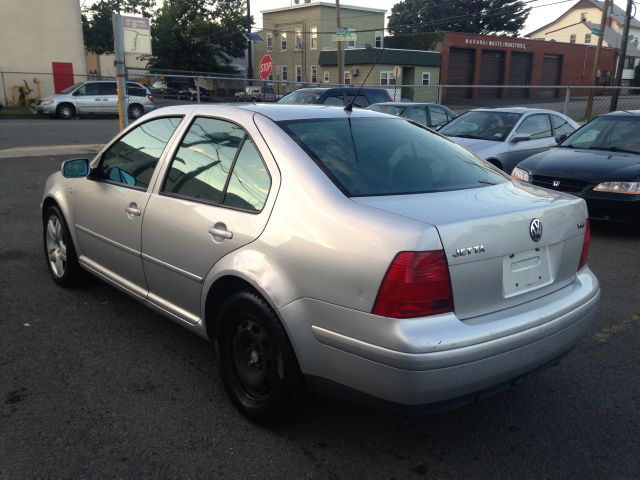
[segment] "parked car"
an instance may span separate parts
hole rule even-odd
[[[555,148],[548,151],[531,157],[522,162],[513,170],[512,175],[517,179],[557,191],[567,192],[585,199],[588,205],[590,217],[594,219],[628,223],[640,227],[640,111],[610,113],[593,120],[571,135]]]
[[[452,110],[442,105],[434,103],[391,102],[384,102],[368,106],[367,109],[398,116],[408,119],[429,127],[436,128],[442,127],[457,116]]]
[[[240,92],[236,92],[234,95],[237,101],[243,102],[246,101],[250,101],[254,102],[256,101],[275,102],[278,98],[278,97],[274,88],[270,86],[249,86],[245,88],[245,90]]]
[[[517,182],[438,134],[402,119],[366,110],[268,104],[245,104],[233,106],[211,105],[167,107],[153,112],[124,130],[93,159],[68,160],[46,181],[42,204],[43,238],[46,263],[54,282],[64,287],[81,280],[84,268],[194,332],[213,341],[222,382],[233,404],[252,420],[266,423],[278,419],[297,403],[306,382],[312,389],[351,392],[412,408],[428,404],[470,402],[554,360],[573,347],[591,323],[599,298],[598,281],[586,264],[590,237],[584,200]]]
[[[365,108],[374,103],[387,102],[392,101],[387,89],[366,87],[360,89],[356,87],[336,87],[334,88],[301,88],[293,91],[282,97],[277,103],[288,104],[320,104],[338,106],[345,106],[352,102],[355,107]]]
[[[92,114],[97,115],[118,115],[118,104],[117,87],[115,81],[86,81],[74,85],[57,94],[45,98],[34,106],[37,113],[64,119],[70,119],[78,115]],[[127,82],[128,108],[128,114],[130,118],[136,119],[155,108],[153,95],[144,85],[134,82]]]
[[[579,125],[567,116],[551,110],[526,108],[504,108],[488,109],[484,108],[470,111],[453,120],[439,131],[455,142],[463,146],[508,173],[521,161],[530,156],[544,151],[554,146],[563,138],[577,129]]]

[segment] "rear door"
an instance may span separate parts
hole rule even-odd
[[[103,113],[105,114],[114,115],[118,113],[118,99],[116,82],[99,82],[99,91],[102,99]]]
[[[146,296],[146,283],[142,267],[141,250],[141,229],[144,211],[148,200],[156,166],[172,136],[181,121],[181,117],[162,117],[148,121],[127,132],[103,153],[91,179],[87,179],[76,194],[75,211],[75,226],[79,244],[80,262],[142,297]]]
[[[277,175],[276,169],[267,167],[264,158],[270,155],[249,117],[244,123],[247,130],[228,120],[196,116],[172,160],[156,193],[151,196],[145,214],[142,228],[143,260],[144,270],[149,286],[149,299],[166,310],[191,323],[199,322],[203,281],[215,263],[225,255],[255,240],[265,227],[273,201],[268,202]]]

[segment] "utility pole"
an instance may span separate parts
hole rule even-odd
[[[600,57],[604,34],[606,28],[607,18],[611,0],[605,0],[601,19],[600,30],[600,34],[598,37],[598,41],[594,57],[594,61],[590,84],[591,86],[595,86],[597,77],[597,73],[599,69]],[[585,114],[585,120],[589,120],[592,113],[594,94],[594,88],[590,88],[588,96]]]
[[[122,18],[119,14],[113,13],[112,18],[116,74],[118,102],[119,129],[122,130],[128,126],[128,111],[126,99],[126,73],[124,49],[124,43],[123,22]]]
[[[247,0],[247,18],[246,18],[248,34],[248,57],[247,55],[248,62],[247,75],[249,80],[253,80],[253,57],[251,36],[252,24],[251,17],[250,4],[250,0]]]
[[[337,41],[337,56],[338,72],[339,84],[341,85],[345,82],[344,71],[344,54],[342,41]],[[336,20],[337,30],[341,28],[340,4],[340,0],[336,0]]]
[[[629,29],[631,21],[631,14],[633,7],[633,0],[628,0],[625,18],[625,23],[623,31],[621,50],[616,75],[614,86],[617,87],[614,91],[611,100],[610,107],[610,111],[616,111],[617,107],[620,90],[628,43]]]

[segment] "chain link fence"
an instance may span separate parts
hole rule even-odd
[[[442,103],[458,113],[477,108],[522,107],[550,109],[567,115],[577,121],[583,121],[610,111],[612,97],[615,91],[619,93],[617,110],[640,110],[640,87],[615,87],[503,85],[381,85],[370,80],[365,86],[386,89],[393,101],[403,101]],[[252,101],[274,102],[291,91],[306,87],[330,87],[339,85],[316,82],[311,83],[288,80],[250,80],[236,75],[218,75],[196,72],[138,70],[129,68],[127,72],[129,82],[136,82],[145,85],[151,92],[157,107],[193,103],[218,103]],[[51,73],[0,72],[0,99],[5,105],[36,104],[40,99],[54,93],[56,80]],[[94,75],[74,75],[66,83],[76,83],[92,79],[115,80],[115,77],[98,77]],[[134,89],[129,92],[129,104],[139,92]],[[592,96],[592,107],[590,116],[587,109],[590,95]]]

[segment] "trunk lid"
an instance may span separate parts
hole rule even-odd
[[[565,286],[574,279],[581,252],[586,208],[582,200],[568,195],[514,182],[466,190],[409,195],[378,197],[353,197],[356,202],[433,225],[437,228],[442,242],[451,277],[455,312],[459,318],[464,319],[508,308],[540,297]],[[530,232],[531,224],[535,218],[542,223],[542,236],[535,242]]]

